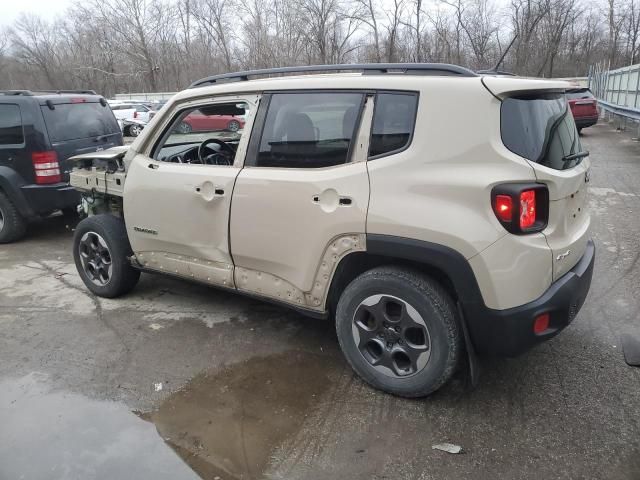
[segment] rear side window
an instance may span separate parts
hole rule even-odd
[[[51,141],[55,143],[72,140],[112,134],[120,132],[117,122],[110,108],[99,103],[87,103],[54,104],[54,111],[46,106],[41,107]]]
[[[571,169],[583,159],[566,160],[566,156],[583,151],[573,118],[563,94],[546,94],[540,95],[511,97],[504,100],[501,107],[501,134],[503,143],[510,151],[531,161],[558,170]]]
[[[410,144],[414,129],[417,104],[417,95],[408,93],[381,93],[376,96],[375,107],[369,151],[369,157],[373,158],[398,152],[406,148]]]
[[[349,154],[354,132],[363,101],[363,94],[357,93],[293,93],[289,94],[273,94],[269,106],[260,143],[256,165],[260,167],[319,168],[343,164],[349,162]]]
[[[21,114],[19,106],[14,104],[0,104],[0,145],[16,145],[24,143],[24,138]]]

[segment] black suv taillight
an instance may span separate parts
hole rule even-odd
[[[497,218],[506,230],[515,234],[524,234],[542,231],[547,226],[549,211],[549,194],[546,185],[533,183],[521,184],[513,183],[498,185],[493,188],[491,194],[491,201],[493,210]]]

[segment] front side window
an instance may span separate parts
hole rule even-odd
[[[233,165],[236,153],[244,128],[248,106],[245,102],[239,103],[221,103],[186,109],[178,114],[159,143],[154,149],[153,158],[160,161],[184,164]]]
[[[369,151],[370,158],[399,152],[408,146],[412,139],[415,121],[418,98],[416,94],[402,93],[379,93],[376,97]]]
[[[256,166],[263,167],[308,168],[322,168],[348,163],[350,151],[363,100],[363,93],[328,93],[293,93],[273,94],[270,101],[259,146]]]
[[[565,94],[544,94],[525,95],[507,98],[502,102],[501,111],[501,134],[504,145],[514,153],[523,157],[530,161],[558,170],[569,169],[580,163],[583,157],[572,155],[583,151],[571,111],[568,107]]]
[[[24,143],[23,127],[22,124],[21,113],[18,105],[12,104],[0,104],[0,145],[16,145]]]

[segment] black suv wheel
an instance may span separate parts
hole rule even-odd
[[[336,326],[338,339],[343,352],[352,367],[363,379],[376,388],[404,397],[416,397],[425,396],[435,391],[447,382],[454,373],[462,351],[461,333],[456,317],[454,303],[444,289],[432,279],[417,272],[394,267],[382,267],[364,273],[351,282],[339,300],[336,313]]]
[[[23,237],[26,231],[26,222],[10,199],[9,199],[4,192],[0,191],[0,243],[8,243],[13,242]]]
[[[79,223],[75,231],[73,251],[74,258],[77,269],[83,281],[89,290],[99,296],[109,298],[120,296],[132,290],[139,280],[140,272],[131,266],[129,258],[132,254],[124,223],[121,219],[107,214],[103,214],[86,218]]]

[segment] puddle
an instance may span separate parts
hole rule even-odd
[[[274,449],[288,438],[296,434],[304,421],[334,380],[344,369],[344,364],[333,356],[294,351],[262,358],[254,358],[210,376],[205,374],[197,376],[182,389],[166,399],[157,410],[142,416],[154,423],[159,433],[192,468],[204,478],[225,480],[256,479],[262,477]]]
[[[46,375],[34,373],[19,379],[0,381],[0,479],[56,479],[60,480],[83,479],[99,480],[104,479],[168,480],[197,479],[196,475],[169,446],[164,443],[153,426],[136,416],[124,405],[114,402],[93,400],[76,394],[54,392],[49,389],[49,379]]]

